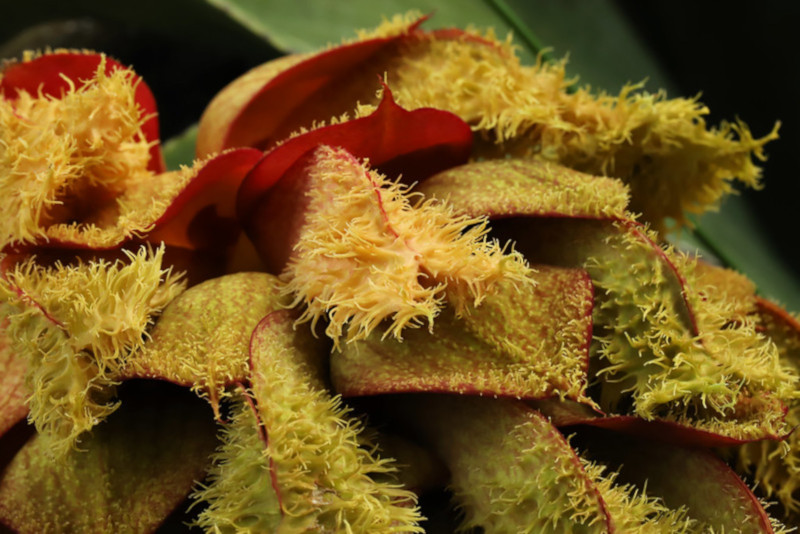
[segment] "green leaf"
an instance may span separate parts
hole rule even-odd
[[[195,45],[200,49],[206,49],[210,39],[215,48],[230,52],[235,51],[240,55],[253,55],[270,53],[269,45],[226,17],[220,17],[218,11],[198,0],[173,0],[166,2],[155,0],[141,0],[134,2],[106,2],[102,0],[75,0],[58,4],[42,0],[32,0],[16,4],[13,9],[6,9],[0,19],[0,51],[15,50],[20,45],[38,47],[54,44],[53,27],[35,27],[40,24],[79,18],[81,22],[55,28],[65,33],[98,32],[97,28],[92,28],[86,23],[91,18],[118,30],[122,27],[143,29]]]
[[[759,294],[785,306],[792,311],[800,311],[800,281],[781,260],[766,235],[767,231],[758,221],[755,214],[745,200],[738,196],[729,196],[724,202],[720,211],[707,213],[696,219],[695,235],[719,257],[727,265],[746,274],[757,285]]]
[[[636,83],[647,79],[647,90],[654,91],[663,88],[675,97],[676,90],[665,73],[613,1],[601,0],[590,2],[566,2],[555,0],[484,0],[507,14],[518,36],[530,34],[538,45],[552,49],[549,56],[557,59],[568,55],[567,73],[579,77],[580,84],[589,84],[598,91],[618,92],[626,82]],[[516,38],[518,44],[529,47],[532,39]]]
[[[429,28],[479,26],[483,28],[493,27],[500,37],[515,29],[506,16],[491,2],[447,0],[361,0],[345,2],[332,2],[324,0],[297,0],[290,2],[264,2],[260,0],[204,0],[276,47],[289,52],[309,52],[354,36],[356,30],[375,27],[383,17],[387,18],[413,10],[434,15],[428,24]],[[529,46],[519,50],[524,62],[535,61],[536,51]]]
[[[181,165],[191,166],[195,158],[195,147],[198,129],[196,123],[186,129],[182,133],[163,144],[162,151],[168,170],[178,170]]]

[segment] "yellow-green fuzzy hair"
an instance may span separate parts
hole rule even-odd
[[[775,345],[758,333],[753,319],[732,322],[739,306],[718,293],[714,299],[705,299],[693,272],[693,261],[666,248],[664,255],[685,279],[683,286],[667,262],[653,257],[652,245],[646,242],[656,236],[642,230],[640,237],[628,230],[610,234],[587,266],[597,289],[594,319],[597,331],[592,353],[604,361],[599,372],[604,382],[601,405],[612,411],[624,393],[631,392],[634,412],[643,418],[664,417],[681,421],[696,420],[698,426],[735,433],[738,438],[752,438],[780,434],[785,430],[782,411],[778,403],[795,397],[796,375],[781,366]],[[690,303],[691,312],[683,302],[684,298]],[[694,333],[690,312],[697,327]]]
[[[800,401],[795,400],[789,407],[786,417],[786,424],[795,430],[786,438],[785,442],[763,441],[745,444],[735,451],[738,469],[751,475],[762,492],[769,498],[777,498],[787,515],[795,519],[800,515],[800,433],[797,429],[800,424]],[[797,328],[796,318],[791,318],[789,322],[777,321],[768,313],[761,317],[767,334],[777,345],[782,363],[796,373],[800,369],[800,332]]]
[[[219,416],[219,404],[230,384],[247,380],[250,337],[254,328],[265,315],[286,305],[286,300],[280,297],[280,283],[274,275],[256,272],[240,272],[208,280],[193,286],[172,301],[164,310],[155,326],[149,331],[150,337],[142,349],[129,359],[123,374],[127,376],[152,377],[189,387],[199,395],[208,399],[216,416]]]
[[[65,452],[75,444],[82,432],[91,428],[116,408],[109,400],[112,396],[115,376],[133,352],[141,349],[147,330],[156,314],[184,288],[179,276],[161,268],[164,248],[152,251],[142,247],[138,253],[127,253],[128,261],[111,263],[101,260],[69,265],[58,263],[51,267],[43,267],[30,258],[10,269],[0,281],[0,314],[8,319],[7,331],[17,353],[28,359],[29,368],[26,382],[32,394],[29,400],[30,418],[39,432],[53,438],[55,451]]]
[[[418,326],[426,322],[430,327],[447,299],[461,315],[480,303],[495,281],[508,279],[524,283],[530,270],[517,252],[506,253],[497,242],[486,240],[487,224],[485,219],[457,215],[445,203],[434,200],[413,204],[406,188],[365,167],[346,151],[323,146],[318,149],[309,168],[309,201],[305,224],[282,278],[287,282],[286,291],[295,294],[294,306],[303,303],[306,307],[299,321],[315,322],[326,315],[329,321],[326,334],[337,342],[347,326],[347,341],[365,338],[384,318],[393,320],[386,333],[400,338],[403,328]]]
[[[276,532],[282,517],[279,498],[273,485],[271,460],[264,452],[265,447],[259,427],[259,422],[252,407],[240,395],[238,401],[232,408],[233,418],[222,427],[220,447],[212,457],[212,465],[206,483],[200,485],[192,495],[195,500],[209,504],[199,515],[196,524],[207,532],[216,534],[231,533],[246,533],[259,534],[267,532]]]
[[[606,473],[606,467],[581,458],[581,462],[587,475],[595,484],[601,496],[618,532],[645,534],[700,533],[703,527],[695,520],[687,516],[686,510],[682,508],[670,509],[660,499],[648,497],[645,491],[641,491],[628,484],[623,485],[616,482],[619,473],[614,472]]]
[[[252,524],[271,525],[266,531],[293,532],[413,533],[422,532],[415,495],[399,486],[394,480],[391,460],[374,457],[374,445],[366,443],[361,423],[350,415],[339,397],[332,397],[321,385],[321,374],[313,360],[315,356],[296,343],[290,314],[284,311],[271,314],[254,332],[252,355],[252,397],[257,417],[246,416],[248,422],[260,424],[265,436],[261,441],[253,436],[261,430],[257,427],[232,429],[218,456],[212,485],[199,494],[200,499],[213,498],[207,513],[202,514],[199,524],[209,532],[227,532],[220,525],[232,525],[245,515]],[[239,486],[242,490],[224,491],[233,486]],[[270,317],[279,319],[265,325]],[[249,449],[245,454],[240,448],[245,446]],[[273,487],[272,494],[263,488]],[[259,453],[251,451],[257,445]]]
[[[149,117],[144,116],[134,98],[136,84],[132,71],[120,69],[105,74],[105,57],[98,66],[95,76],[78,89],[74,80],[68,80],[71,88],[59,98],[30,94],[24,91],[0,97],[0,205],[3,213],[15,215],[0,219],[0,248],[12,244],[34,241],[45,236],[45,229],[51,219],[69,220],[84,208],[80,203],[101,193],[113,196],[124,190],[126,181],[147,172],[150,146],[142,132],[141,126]],[[77,203],[77,208],[68,206]]]
[[[360,29],[356,30],[356,40],[344,39],[343,44],[366,40],[391,37],[404,34],[408,32],[412,25],[419,21],[423,16],[421,12],[417,10],[412,10],[402,14],[396,14],[389,18],[384,18],[381,24],[377,27],[373,29]]]
[[[632,209],[660,228],[666,216],[685,223],[685,211],[701,212],[715,205],[722,195],[731,191],[731,181],[736,179],[749,186],[758,186],[760,171],[751,158],[764,159],[763,146],[777,136],[777,127],[762,139],[754,139],[744,122],[724,123],[717,129],[708,129],[704,119],[709,110],[695,99],[667,99],[664,93],[648,94],[640,91],[641,85],[627,85],[618,95],[594,94],[584,87],[571,92],[575,81],[566,79],[564,61],[552,64],[539,61],[533,66],[521,66],[509,39],[498,41],[492,33],[469,32],[461,39],[431,37],[407,42],[396,64],[387,68],[388,82],[398,103],[408,109],[431,107],[451,111],[469,123],[479,136],[474,157],[539,156],[591,174],[619,177],[631,186]],[[357,115],[362,116],[373,110],[373,105],[359,106]]]
[[[685,520],[683,510],[670,511],[660,502],[634,490],[614,483],[615,475],[603,476],[603,468],[582,459],[547,418],[523,404],[508,400],[449,395],[430,395],[426,397],[412,396],[391,406],[392,413],[414,429],[423,441],[433,447],[449,468],[454,499],[464,515],[458,531],[469,532],[476,527],[487,533],[532,533],[682,532],[693,522]]]

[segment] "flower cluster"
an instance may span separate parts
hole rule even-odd
[[[565,80],[564,63],[521,66],[509,42],[475,31],[421,29],[422,19],[407,15],[319,53],[281,58],[246,73],[219,93],[200,119],[195,164],[172,172],[163,166],[153,94],[134,72],[102,54],[70,51],[28,55],[0,70],[0,406],[0,523],[18,531],[153,531],[177,510],[188,508],[186,526],[212,532],[425,532],[437,524],[489,532],[785,532],[741,477],[756,483],[764,498],[777,498],[785,525],[796,524],[800,501],[799,397],[800,321],[759,296],[746,277],[673,249],[662,235],[667,223],[715,206],[736,181],[757,186],[764,146],[776,133],[755,139],[743,122],[707,129],[702,103],[624,87],[619,95],[594,94]]]

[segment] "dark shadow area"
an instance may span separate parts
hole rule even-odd
[[[682,94],[688,96],[702,93],[701,99],[710,109],[708,124],[717,125],[722,121],[740,118],[747,123],[756,138],[768,134],[777,120],[781,122],[780,139],[767,145],[768,160],[764,165],[764,190],[743,192],[768,234],[773,236],[775,247],[795,273],[800,273],[800,253],[788,233],[797,226],[795,206],[800,195],[800,180],[796,179],[797,153],[800,143],[800,110],[796,98],[800,77],[795,54],[797,22],[800,17],[800,4],[772,0],[740,5],[705,2],[641,2],[633,0],[616,0],[615,4],[623,11],[644,42],[649,46]]]

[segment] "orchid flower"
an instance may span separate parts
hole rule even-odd
[[[426,532],[436,517],[465,532],[788,532],[798,508],[798,355],[800,324],[791,314],[758,296],[747,278],[674,249],[661,233],[668,222],[714,206],[736,182],[758,186],[764,146],[778,130],[756,139],[742,121],[708,130],[698,100],[672,99],[628,86],[617,96],[594,94],[565,80],[563,63],[521,66],[510,44],[487,32],[421,29],[424,18],[404,15],[320,53],[283,57],[246,73],[218,94],[201,118],[194,166],[166,173],[161,158],[154,98],[136,73],[101,54],[68,52],[28,56],[0,72],[0,204],[9,216],[0,225],[0,523],[16,531],[152,531],[182,512],[186,527],[211,532]],[[761,499],[778,498],[786,524]],[[241,270],[243,250],[257,257]]]

